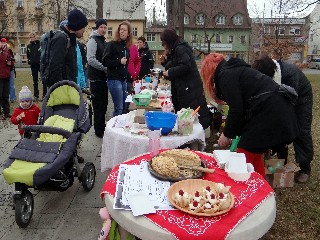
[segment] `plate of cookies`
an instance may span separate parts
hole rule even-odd
[[[230,191],[230,187],[225,185],[221,183],[217,183],[210,181],[198,179],[188,179],[178,182],[177,182],[170,186],[167,193],[170,203],[176,208],[182,211],[193,215],[200,216],[217,216],[225,213],[229,211],[234,205],[234,196]]]
[[[148,164],[148,168],[151,174],[156,178],[160,180],[166,181],[175,182],[187,179],[195,179],[202,178],[203,174],[203,171],[208,170],[206,163],[195,153],[189,150],[183,149],[172,149],[161,152],[150,160]]]

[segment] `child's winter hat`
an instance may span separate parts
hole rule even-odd
[[[32,93],[28,87],[27,86],[23,86],[20,92],[19,93],[19,101],[25,101],[29,100],[31,101],[33,100]]]

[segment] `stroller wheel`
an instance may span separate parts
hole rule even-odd
[[[95,167],[93,163],[86,163],[81,173],[81,180],[83,188],[87,191],[91,191],[94,186],[96,173]]]
[[[30,191],[26,190],[23,190],[20,196],[17,196],[15,199],[15,218],[17,225],[21,228],[26,228],[29,224],[31,220],[33,213],[34,203],[33,196]]]

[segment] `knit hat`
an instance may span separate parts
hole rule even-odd
[[[101,25],[105,24],[103,25],[107,25],[107,20],[105,19],[98,19],[95,21],[96,27],[97,30]]]
[[[77,31],[81,29],[86,27],[88,25],[88,21],[86,17],[81,11],[77,9],[74,9],[69,12],[67,20],[68,20],[68,27],[70,30]]]
[[[61,21],[59,25],[60,28],[66,26],[64,25],[68,25],[68,20],[66,19],[62,21]]]
[[[20,92],[19,93],[19,101],[24,101],[28,100],[32,101],[33,100],[32,93],[28,87],[27,86],[23,86]]]
[[[6,38],[1,38],[1,42],[4,43],[8,42],[7,41]]]

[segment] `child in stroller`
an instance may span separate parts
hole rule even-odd
[[[27,227],[30,222],[33,212],[34,203],[32,194],[27,188],[33,188],[37,190],[42,190],[65,191],[72,185],[75,177],[77,177],[86,191],[90,191],[94,187],[96,171],[93,163],[87,162],[81,172],[79,163],[83,159],[77,155],[77,147],[83,135],[88,132],[91,126],[90,124],[89,113],[81,90],[77,84],[70,81],[64,80],[53,85],[48,91],[43,101],[43,105],[37,125],[24,126],[24,130],[29,138],[23,137],[14,148],[4,166],[3,175],[8,184],[14,183],[16,192],[13,197],[15,208],[15,218],[19,227],[23,228]]]

